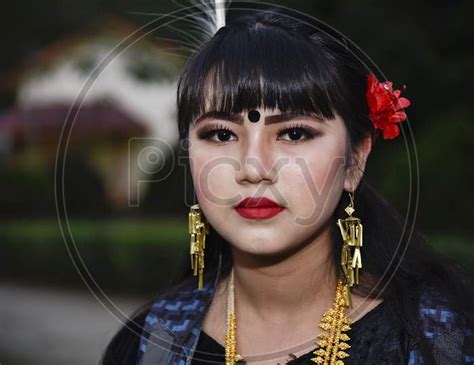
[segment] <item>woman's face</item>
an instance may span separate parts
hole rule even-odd
[[[276,255],[295,249],[317,236],[327,225],[345,187],[348,183],[345,170],[346,142],[346,128],[343,121],[337,114],[335,119],[329,120],[310,115],[283,114],[277,109],[256,109],[257,113],[244,112],[237,115],[226,115],[219,113],[207,113],[196,119],[190,127],[189,136],[189,152],[191,172],[197,197],[204,215],[217,232],[233,246],[241,251],[257,255]],[[243,207],[235,208],[246,197],[266,197],[282,207],[252,206],[252,201]]]

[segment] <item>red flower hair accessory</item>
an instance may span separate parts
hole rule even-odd
[[[407,115],[402,109],[407,107],[411,104],[408,98],[400,97],[401,90],[392,90],[393,83],[389,81],[379,83],[374,74],[368,74],[366,97],[369,109],[369,117],[376,129],[375,139],[377,138],[381,130],[384,139],[393,139],[399,135],[399,128],[398,123],[407,119]],[[403,85],[403,90],[405,90],[407,86]]]

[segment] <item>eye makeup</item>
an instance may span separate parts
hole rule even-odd
[[[277,132],[277,134],[279,137],[283,135],[292,131],[297,131],[303,134],[306,137],[302,140],[289,140],[292,142],[298,142],[300,141],[312,139],[317,136],[321,134],[319,131],[305,124],[301,123],[293,123],[288,125],[280,127]]]
[[[198,139],[203,140],[209,140],[212,135],[216,134],[221,131],[226,132],[229,134],[234,134],[231,129],[227,126],[223,124],[209,124],[199,129],[196,133]],[[221,141],[224,142],[226,141]]]
[[[208,124],[197,131],[196,134],[199,139],[206,139],[208,138],[210,134],[214,133],[217,131],[222,131],[220,130],[227,131],[233,134],[232,129],[231,129],[227,126],[223,124]]]
[[[317,136],[322,134],[321,132],[303,123],[291,123],[286,125],[279,128],[276,133],[278,140],[283,140],[294,144],[303,142],[312,139]],[[218,143],[222,143],[229,142],[229,139],[225,140],[212,140],[211,138],[221,133],[224,138],[233,136],[237,137],[233,131],[226,125],[222,123],[216,124],[209,124],[199,129],[196,133],[198,139],[203,140],[207,140],[211,142]],[[281,136],[294,131],[299,135],[302,135],[304,138],[294,140],[281,138]]]

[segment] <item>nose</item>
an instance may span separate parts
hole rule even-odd
[[[248,138],[245,146],[243,146],[240,156],[240,169],[237,173],[236,178],[239,184],[251,183],[254,184],[262,182],[266,184],[270,184],[275,182],[276,176],[272,167],[273,161],[271,150],[264,142],[262,138],[256,134]]]

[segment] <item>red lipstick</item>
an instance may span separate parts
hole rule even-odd
[[[240,202],[235,208],[238,214],[245,218],[252,219],[268,219],[278,214],[285,209],[285,208],[272,200],[264,197],[257,198],[251,197],[247,197]]]

